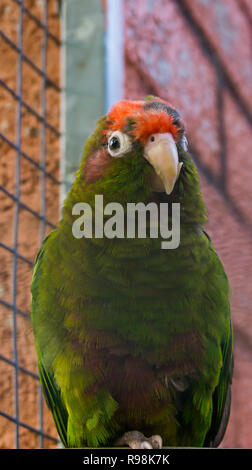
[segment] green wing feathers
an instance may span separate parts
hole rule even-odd
[[[68,414],[61,397],[61,393],[54,379],[53,374],[48,371],[43,364],[42,356],[38,344],[37,347],[37,357],[38,371],[42,389],[47,405],[51,412],[60,438],[64,446],[67,447],[67,432]],[[36,323],[39,322],[37,308],[35,308],[36,300],[36,295],[39,283],[40,276],[41,262],[42,262],[48,240],[53,237],[54,230],[45,239],[35,261],[35,266],[33,276],[32,290],[33,294],[32,310],[33,322],[33,326],[35,323],[35,315],[36,317]]]
[[[57,431],[62,442],[65,447],[67,447],[67,432],[68,414],[66,409],[62,401],[60,391],[56,385],[52,375],[44,368],[44,367],[40,357],[38,360],[38,370],[42,388],[46,401],[47,405],[51,412],[56,426]]]
[[[232,325],[230,321],[230,335],[227,339],[222,348],[223,364],[220,374],[219,382],[213,394],[213,406],[211,426],[206,436],[204,446],[218,447],[224,436],[228,422],[230,412],[231,398],[231,387],[233,368],[233,338]]]

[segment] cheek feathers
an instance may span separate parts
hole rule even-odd
[[[88,184],[93,183],[96,181],[100,178],[101,178],[105,170],[108,166],[110,161],[110,157],[104,147],[101,147],[96,151],[90,154],[86,161],[85,165],[84,166],[84,181]]]

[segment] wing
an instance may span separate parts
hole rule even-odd
[[[222,345],[222,351],[223,363],[218,384],[214,392],[212,403],[213,408],[211,425],[204,442],[204,447],[218,447],[224,436],[229,419],[231,400],[231,386],[233,370],[233,336],[232,323],[230,318],[230,325],[229,336],[227,336],[226,340]],[[217,256],[210,237],[205,231],[203,231],[210,243],[210,248],[214,253]]]
[[[43,392],[47,404],[52,414],[60,438],[64,446],[67,447],[67,431],[68,413],[61,398],[61,394],[59,388],[56,383],[53,374],[45,368],[41,354],[38,345],[36,345],[37,355],[38,371]],[[33,295],[38,288],[39,290],[39,269],[45,250],[47,240],[53,235],[54,231],[52,231],[44,241],[35,261],[35,265],[32,283]],[[34,322],[34,317],[38,315],[37,309],[35,308],[34,299],[32,299],[32,316]]]
[[[204,447],[218,447],[224,436],[228,422],[230,412],[231,398],[231,385],[233,369],[233,342],[232,325],[230,321],[230,335],[226,342],[222,345],[223,363],[222,369],[221,369],[219,382],[214,392],[212,401],[213,405],[213,409],[211,425],[204,442]]]
[[[55,382],[52,374],[49,373],[44,367],[40,357],[38,357],[38,370],[41,384],[44,396],[47,404],[53,416],[54,421],[59,435],[64,447],[67,447],[67,430],[68,414],[66,409],[61,398],[60,391]]]

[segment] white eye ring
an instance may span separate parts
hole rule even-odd
[[[110,136],[109,135],[107,148],[109,153],[112,157],[121,157],[127,152],[131,149],[132,144],[130,139],[128,135],[123,133],[119,131],[115,131]]]

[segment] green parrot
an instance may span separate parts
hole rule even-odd
[[[233,347],[228,280],[223,267],[204,228],[207,218],[196,167],[188,152],[184,124],[178,111],[169,103],[157,97],[150,96],[141,101],[121,101],[115,104],[107,115],[99,120],[93,135],[87,139],[79,169],[71,189],[66,197],[60,222],[44,241],[36,260],[32,284],[32,321],[38,361],[38,369],[44,395],[64,447],[93,447],[128,446],[132,448],[160,448],[164,446],[217,447],[223,438],[229,418],[233,361]],[[113,229],[112,211],[106,213],[102,222],[110,223],[112,235],[98,236],[103,227],[98,224],[98,214],[94,216],[97,195],[102,196],[104,206],[116,201],[123,210],[123,221],[127,222],[126,210],[129,203],[155,204],[158,209],[168,206],[168,223],[172,222],[171,206],[176,203],[180,208],[180,239],[174,249],[162,249],[162,235],[151,236],[150,229],[145,237],[135,236],[127,237]],[[83,203],[90,208],[81,220],[77,203]],[[90,228],[93,236],[82,236],[84,223]],[[78,220],[82,221],[77,237],[73,228]],[[146,217],[147,228],[151,229],[151,217]]]

